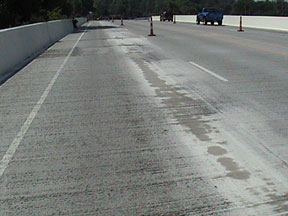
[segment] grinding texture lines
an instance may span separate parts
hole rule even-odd
[[[215,189],[200,172],[197,167],[198,153],[191,157],[191,151],[184,150],[188,147],[178,140],[173,134],[176,129],[171,126],[164,111],[154,100],[154,95],[146,92],[142,89],[143,83],[132,73],[139,73],[130,68],[126,63],[124,57],[114,50],[114,46],[102,40],[96,39],[107,37],[104,30],[100,28],[94,23],[80,42],[56,81],[28,130],[0,181],[0,215],[123,215],[156,214],[188,214],[215,213],[224,211],[230,203],[219,195]],[[45,59],[49,62],[60,55],[50,55],[54,49],[61,49],[61,43],[51,48],[48,55],[42,55],[41,62]],[[17,75],[8,82],[12,83],[17,81]],[[111,48],[98,48],[103,47],[103,43]],[[36,77],[28,82],[36,82]]]
[[[0,215],[275,215],[287,213],[288,188],[287,181],[287,151],[285,145],[287,138],[287,84],[287,56],[282,54],[287,52],[286,39],[282,34],[255,30],[245,31],[245,39],[240,37],[233,27],[159,23],[155,24],[156,37],[147,37],[148,21],[127,21],[122,28],[115,23],[91,22],[86,34],[81,31],[69,35],[53,46],[7,82],[0,89],[0,132],[1,137],[0,154],[4,155],[20,129],[57,71],[62,69],[26,132],[11,161],[0,179]],[[74,44],[83,35],[77,46]],[[259,49],[265,44],[265,49]]]
[[[211,156],[201,155],[203,172],[210,172],[219,190],[225,193],[239,209],[245,209],[245,214],[260,215],[265,214],[269,215],[287,212],[287,183],[287,152],[283,146],[287,139],[287,122],[279,120],[286,119],[287,111],[286,101],[287,87],[283,81],[287,79],[286,56],[277,54],[288,49],[280,44],[285,44],[285,37],[281,33],[251,30],[243,37],[236,37],[237,32],[233,32],[233,28],[186,25],[185,24],[173,25],[166,23],[157,23],[158,37],[147,39],[146,43],[135,39],[133,33],[145,35],[146,22],[132,22],[125,25],[128,30],[122,40],[117,41],[123,46],[123,52],[141,67],[145,77],[156,90],[157,95],[161,98],[166,107],[171,107],[170,111],[177,121],[201,141],[192,144],[193,151],[205,151]],[[212,69],[216,74],[226,78],[229,82],[220,82],[211,76],[213,73],[202,73],[205,68]],[[189,100],[201,107],[198,117],[192,114],[198,109],[188,108]],[[202,67],[192,67],[189,63],[191,59]],[[256,48],[266,43],[265,50]],[[180,105],[186,105],[187,109],[179,109]],[[225,169],[224,175],[217,163]],[[234,42],[221,38],[233,38]],[[205,161],[209,161],[208,169]],[[237,215],[235,208],[232,212]],[[131,42],[135,43],[131,47]]]

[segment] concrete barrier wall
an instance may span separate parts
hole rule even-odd
[[[69,33],[71,33],[72,32],[74,28],[73,27],[72,21],[69,19],[66,20],[56,21],[47,22],[46,24],[48,25],[47,28],[49,35],[50,44],[51,43],[57,41],[62,38]]]
[[[180,22],[191,23],[196,23],[196,15],[177,15],[176,18],[176,22]]]
[[[258,16],[243,16],[243,27],[257,28],[260,29],[276,30],[283,31],[288,31],[288,17]],[[232,26],[239,26],[240,20],[240,16],[234,15],[236,16],[226,15],[225,14],[223,21],[223,25]],[[176,21],[179,22],[192,23],[196,23],[196,15],[176,15]],[[160,16],[155,16],[154,15],[153,20],[158,21],[160,21]]]
[[[276,30],[283,31],[288,31],[288,17],[262,16],[243,16],[243,27],[257,28],[260,29]],[[234,26],[239,26],[240,20],[240,16],[230,16],[226,15],[228,16],[224,16],[223,24],[225,25]]]
[[[18,27],[0,30],[0,82],[12,73],[24,65],[33,58],[52,44],[65,36],[73,31],[72,19],[67,19],[65,20],[60,20],[41,23],[34,24]],[[77,20],[79,26],[86,22],[87,19],[81,18]]]
[[[153,21],[160,21],[160,16],[152,16]]]

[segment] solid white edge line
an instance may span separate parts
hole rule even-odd
[[[194,62],[190,61],[189,63],[193,65],[199,69],[203,71],[208,73],[218,79],[225,82],[228,82],[228,80],[217,74],[199,65]]]
[[[89,23],[89,24],[85,30],[80,36],[69,53],[52,79],[36,104],[26,120],[20,130],[16,136],[13,140],[7,151],[0,162],[0,178],[1,178],[10,162],[12,159],[16,151],[27,132],[36,116],[45,100],[59,76],[64,67],[71,56],[74,50],[86,32],[91,23]]]

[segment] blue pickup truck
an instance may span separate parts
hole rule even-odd
[[[223,15],[224,14],[220,11],[216,9],[212,8],[203,8],[201,12],[197,15],[197,19],[196,21],[198,25],[202,22],[203,22],[206,26],[209,21],[212,24],[210,25],[214,25],[214,22],[216,22],[219,24],[217,25],[222,25]]]

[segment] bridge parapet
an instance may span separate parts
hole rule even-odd
[[[287,31],[288,33],[288,17],[266,16],[242,16],[243,18],[243,27],[272,30],[283,31]],[[240,15],[225,15],[223,21],[223,25],[232,26],[239,26],[240,19]],[[194,23],[196,23],[196,15],[176,15],[176,18],[177,22]],[[153,20],[156,21],[160,21],[160,16],[153,16]]]
[[[69,33],[73,32],[73,27],[71,19],[67,19],[63,20],[59,20],[39,23],[12,28],[0,30],[0,48],[1,46],[0,55],[0,82],[4,80],[24,65],[31,61],[35,56],[39,55],[42,51],[46,49],[52,44],[59,40]],[[85,18],[77,18],[79,27],[88,20]]]

